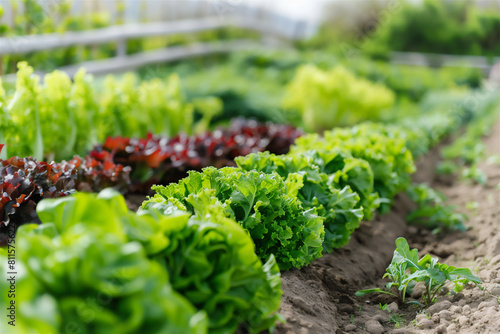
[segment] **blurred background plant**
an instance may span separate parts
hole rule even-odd
[[[315,133],[338,126],[347,126],[366,121],[398,122],[408,116],[453,107],[462,99],[449,99],[449,91],[463,92],[483,89],[486,71],[500,54],[500,10],[498,2],[485,0],[479,1],[388,1],[376,0],[364,1],[362,7],[356,2],[320,0],[286,6],[278,2],[269,4],[258,1],[217,2],[211,5],[198,1],[186,2],[183,6],[148,1],[57,1],[50,4],[37,0],[0,0],[0,35],[28,40],[40,34],[80,31],[132,23],[166,22],[189,18],[216,17],[223,23],[239,12],[256,12],[255,17],[268,16],[278,25],[286,26],[282,15],[295,15],[296,29],[312,28],[317,33],[287,40],[268,37],[269,28],[263,33],[230,25],[188,33],[178,33],[126,40],[126,57],[173,46],[188,46],[192,43],[239,39],[254,43],[238,52],[205,54],[184,59],[138,67],[133,72],[91,76],[82,71],[72,74],[51,70],[92,60],[117,59],[118,42],[111,42],[95,45],[75,45],[55,50],[3,55],[0,60],[0,73],[15,73],[18,67],[17,83],[5,79],[0,94],[0,140],[7,143],[1,156],[33,155],[40,159],[66,158],[75,153],[83,154],[109,136],[144,137],[149,133],[170,137],[180,133],[197,134],[237,117],[291,124]],[[457,63],[452,66],[432,58],[427,65],[396,62],[393,57],[393,51],[486,56],[481,66]],[[279,14],[268,14],[275,9]]]

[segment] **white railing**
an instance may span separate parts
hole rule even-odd
[[[286,18],[272,13],[254,10],[250,12],[246,11],[247,15],[236,14],[186,19],[174,21],[146,23],[132,23],[91,30],[10,37],[0,37],[0,56],[12,54],[23,54],[31,52],[43,51],[80,45],[96,45],[113,42],[117,45],[115,57],[65,66],[59,69],[73,76],[79,67],[85,67],[88,73],[97,74],[102,74],[134,69],[149,64],[167,62],[195,56],[206,55],[214,53],[227,53],[244,49],[254,48],[275,43],[279,45],[283,41],[292,41],[308,37],[312,34],[314,29],[309,26],[303,21]],[[188,33],[193,33],[223,28],[236,27],[258,32],[261,36],[261,40],[233,40],[194,44],[183,46],[170,47],[127,55],[127,41],[132,39]],[[14,75],[7,75],[2,78],[7,81],[14,79]],[[37,72],[42,75],[45,73]]]

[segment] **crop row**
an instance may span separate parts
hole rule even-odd
[[[40,201],[37,210],[42,225],[27,224],[19,229],[16,240],[19,251],[19,291],[25,292],[16,299],[19,304],[18,320],[26,331],[58,332],[77,328],[83,333],[134,332],[205,333],[231,333],[239,328],[249,332],[258,332],[272,327],[279,318],[276,314],[282,292],[279,269],[300,268],[329,251],[346,243],[362,218],[369,219],[375,210],[387,211],[394,195],[405,188],[414,169],[412,154],[419,155],[466,122],[495,106],[499,100],[485,97],[472,107],[464,101],[471,96],[460,96],[458,108],[431,109],[403,124],[386,125],[371,123],[328,131],[323,136],[307,135],[300,138],[287,155],[257,153],[235,159],[239,167],[207,168],[200,172],[190,172],[187,178],[167,186],[153,187],[157,194],[145,202],[137,213],[128,211],[121,195],[109,189],[97,194],[80,193],[62,198]],[[8,263],[6,258],[1,258],[0,267]],[[0,281],[2,287],[9,282]]]
[[[150,135],[143,139],[138,139],[119,137],[109,137],[102,146],[98,146],[89,154],[94,158],[101,161],[132,167],[130,192],[147,193],[153,184],[166,184],[177,181],[186,176],[188,171],[201,169],[208,166],[222,167],[235,165],[234,161],[236,157],[263,151],[268,151],[278,154],[287,153],[290,147],[303,132],[291,126],[268,123],[260,124],[254,121],[248,121],[241,119],[233,119],[229,127],[220,127],[211,132],[207,132],[194,136],[189,136],[182,134],[169,139],[161,137]]]

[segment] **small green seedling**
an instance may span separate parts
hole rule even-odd
[[[411,293],[418,282],[423,282],[426,288],[423,297],[424,304],[428,305],[435,301],[438,291],[449,281],[454,283],[454,291],[459,292],[464,288],[465,284],[472,282],[477,284],[481,284],[481,280],[477,277],[473,275],[469,268],[458,268],[439,263],[437,258],[434,258],[427,254],[418,260],[418,249],[410,249],[406,239],[401,237],[396,240],[396,249],[394,253],[392,261],[386,270],[383,278],[388,278],[392,281],[386,284],[386,288],[398,292],[395,293],[377,288],[357,291],[355,296],[363,296],[372,293],[383,293],[392,295],[399,298],[400,302],[405,302],[406,295]],[[420,304],[417,301],[412,303]]]
[[[479,203],[475,201],[470,201],[466,203],[466,209],[471,211],[475,211],[476,210],[479,208]]]
[[[482,185],[485,185],[487,181],[487,176],[478,166],[474,164],[469,167],[462,170],[461,177],[459,177],[463,180],[467,180],[475,182]]]
[[[459,166],[452,161],[448,160],[443,160],[445,161],[440,162],[437,167],[436,169],[438,174],[442,174],[449,175],[456,173],[460,168]]]

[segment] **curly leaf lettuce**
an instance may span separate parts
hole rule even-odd
[[[256,251],[260,258],[266,261],[274,254],[281,270],[285,270],[295,267],[300,268],[321,256],[324,233],[323,218],[318,216],[315,208],[305,210],[297,197],[289,195],[286,183],[277,173],[266,174],[254,171],[246,172],[236,168],[226,168],[218,169],[210,167],[204,169],[202,173],[196,172],[190,172],[188,177],[175,184],[152,187],[157,193],[152,200],[157,201],[178,201],[193,213],[195,208],[186,200],[190,194],[197,194],[206,189],[215,189],[214,195],[225,209],[225,214],[238,222],[248,231],[256,246]]]
[[[415,170],[412,153],[406,146],[406,139],[399,132],[388,131],[383,125],[374,123],[364,123],[355,127],[349,128],[338,128],[325,132],[323,139],[314,133],[297,139],[296,145],[291,148],[291,152],[302,153],[312,148],[329,151],[341,148],[355,158],[365,160],[368,164],[373,173],[374,187],[379,196],[379,200],[371,199],[376,203],[380,204],[380,210],[383,214],[388,211],[395,195],[408,187],[410,183],[410,176]]]
[[[360,197],[352,191],[349,185],[342,186],[337,182],[333,182],[329,175],[321,171],[319,166],[315,163],[319,158],[314,151],[298,155],[291,154],[278,156],[267,153],[251,154],[247,156],[237,158],[236,161],[239,167],[245,170],[254,170],[269,173],[275,172],[284,178],[290,195],[298,197],[304,207],[308,209],[316,208],[319,216],[324,217],[325,235],[323,243],[324,251],[329,252],[346,244],[349,240],[350,234],[358,227],[363,215],[363,208],[359,205]],[[323,160],[320,165],[324,165]]]
[[[138,214],[154,215],[156,211],[167,217],[166,222],[174,218],[176,223],[167,223],[165,234],[170,240],[169,246],[155,257],[159,261],[167,268],[173,288],[186,297],[199,309],[205,310],[209,316],[209,329],[211,333],[233,333],[240,327],[251,333],[258,333],[273,326],[278,318],[275,313],[279,306],[282,293],[279,268],[273,255],[264,265],[255,253],[255,247],[249,235],[234,220],[226,218],[223,207],[217,204],[212,191],[205,191],[198,194],[190,194],[186,199],[198,214],[192,218],[173,204],[160,201],[149,201]]]

